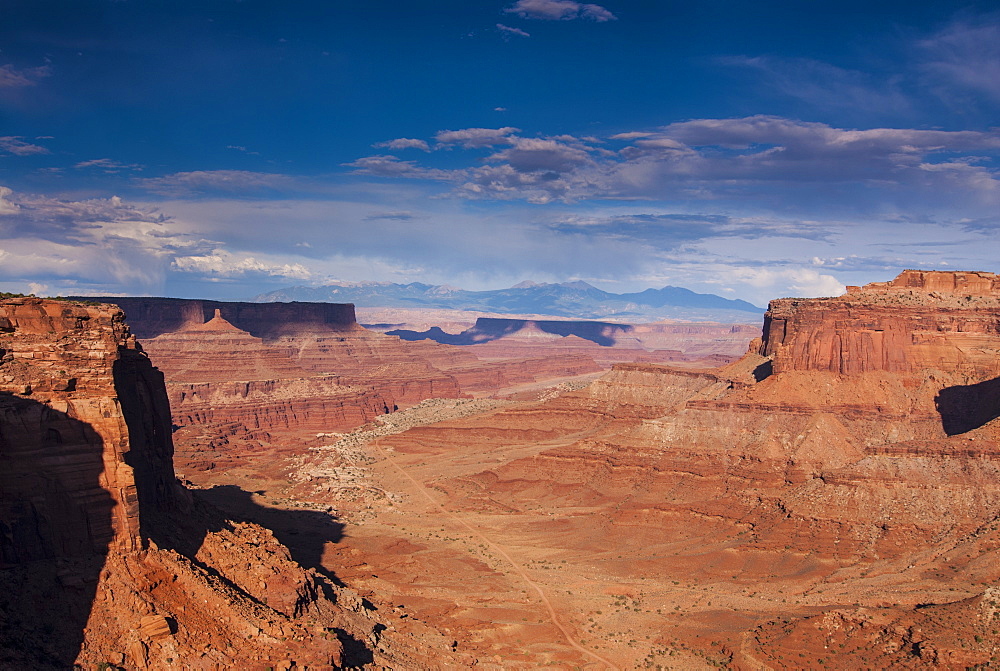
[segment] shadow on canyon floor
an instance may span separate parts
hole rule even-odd
[[[978,428],[1000,416],[1000,377],[970,385],[954,386],[942,389],[935,399],[935,404],[940,415],[943,429],[949,436],[961,434]]]
[[[81,649],[98,582],[114,532],[111,513],[115,503],[101,482],[103,441],[91,425],[34,400],[4,394],[0,396],[0,669],[71,669]]]
[[[397,336],[405,341],[415,341],[429,339],[442,344],[459,345],[471,345],[487,343],[508,336],[515,335],[531,323],[540,331],[559,336],[575,335],[604,347],[612,347],[615,343],[615,336],[626,334],[634,330],[632,325],[604,322],[549,320],[527,320],[496,318],[479,318],[474,327],[457,334],[450,334],[435,326],[424,332],[400,329],[386,332],[387,335]]]
[[[175,537],[175,550],[190,557],[195,557],[207,532],[223,530],[231,522],[251,522],[271,530],[277,540],[288,548],[293,560],[305,568],[312,568],[336,584],[343,585],[336,575],[323,566],[323,552],[327,543],[338,543],[342,539],[345,525],[326,512],[310,510],[287,510],[263,506],[254,501],[254,494],[233,485],[222,485],[203,490],[195,490],[193,494],[210,505],[199,507],[201,522],[197,530]]]

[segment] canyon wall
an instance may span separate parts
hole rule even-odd
[[[226,516],[208,502],[207,494],[183,487],[173,473],[170,411],[163,379],[131,334],[116,306],[32,298],[0,300],[0,668],[128,668],[338,668],[373,664],[381,667],[422,669],[452,653],[447,641],[425,625],[404,623],[400,631],[380,617],[377,607],[341,584],[332,571],[317,572],[311,559],[324,544],[340,539],[339,526],[327,512],[312,512],[326,531],[308,544],[283,545],[268,528]],[[250,493],[234,488],[227,493],[255,506]],[[272,519],[290,514],[271,510]]]
[[[225,302],[196,299],[129,297],[73,297],[81,300],[100,301],[117,305],[124,310],[136,337],[144,339],[179,330],[186,326],[202,324],[212,318],[218,309],[223,318],[238,328],[260,338],[267,339],[303,333],[329,333],[358,329],[353,304],[317,303],[280,303],[266,304],[243,302]]]
[[[892,281],[853,287],[843,296],[823,299],[782,299],[771,302],[766,316],[760,353],[773,359],[774,371],[827,371],[850,374],[878,371],[923,376],[929,369],[961,374],[971,381],[1000,374],[1000,368],[991,346],[1000,333],[1000,279],[993,273],[929,271],[906,271]]]
[[[119,311],[105,307],[21,297],[0,302],[0,405],[4,467],[0,472],[6,563],[134,549],[139,545],[138,507],[170,508],[174,496],[170,412],[161,375],[138,348]]]
[[[586,388],[483,415],[415,428],[380,440],[371,455],[382,460],[386,489],[413,490],[399,470],[428,489],[442,510],[452,511],[498,546],[547,596],[578,646],[545,632],[549,623],[524,610],[538,640],[606,656],[624,668],[680,665],[687,653],[736,668],[818,668],[931,668],[982,668],[995,663],[1000,644],[993,587],[1000,578],[1000,298],[995,274],[908,271],[893,281],[869,285],[837,298],[783,299],[771,303],[762,340],[740,361],[710,372],[647,364],[620,364]],[[439,565],[444,546],[428,540],[399,560],[367,558],[381,578]],[[392,547],[391,534],[422,528],[418,517],[406,521],[396,505],[371,546]],[[445,582],[428,579],[423,590],[402,586],[409,599],[437,600],[430,612],[443,612]],[[478,582],[461,572],[479,602],[504,597],[490,588],[497,560]],[[469,631],[485,629],[488,612],[467,616]]]

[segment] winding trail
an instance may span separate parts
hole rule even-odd
[[[480,531],[455,514],[449,511],[431,495],[427,488],[420,482],[414,478],[393,459],[392,455],[381,446],[380,441],[374,440],[373,444],[393,468],[413,484],[416,489],[436,508],[454,522],[462,526],[485,543],[510,564],[526,584],[533,588],[548,611],[549,619],[560,631],[569,645],[586,656],[606,665],[610,669],[620,670],[620,667],[601,655],[581,645],[574,637],[568,628],[561,623],[549,599],[540,585],[533,581],[519,564],[499,545],[486,536]]]

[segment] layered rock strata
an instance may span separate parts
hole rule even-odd
[[[716,371],[684,371],[656,365],[618,365],[597,383],[550,400],[380,438],[370,451],[384,488],[435,504],[461,518],[443,533],[448,542],[425,541],[402,557],[366,555],[366,567],[411,600],[425,603],[428,618],[456,607],[469,636],[506,650],[500,636],[488,636],[489,608],[476,608],[477,599],[507,613],[523,608],[522,639],[534,642],[536,655],[507,649],[512,658],[588,660],[581,647],[624,668],[704,662],[747,668],[857,668],[965,668],[994,664],[1000,645],[992,588],[1000,579],[1000,329],[1000,295],[995,274],[907,272],[892,282],[867,285],[838,298],[772,301],[761,340],[743,360]],[[436,567],[470,527],[481,535],[473,555],[488,567],[453,569],[477,598],[447,592],[452,579],[408,584],[402,574]],[[383,526],[371,519],[354,543],[362,550],[393,547],[393,533],[426,525],[395,507]],[[529,579],[553,606],[565,636],[551,633],[554,620],[538,616],[544,600],[518,606],[517,591]]]
[[[209,322],[197,324],[190,323],[177,331],[146,340],[145,347],[161,364],[169,380],[168,389],[175,423],[179,425],[240,423],[248,429],[265,431],[296,430],[312,431],[341,430],[362,424],[394,409],[395,401],[393,397],[370,386],[345,385],[341,376],[314,373],[301,367],[281,351],[231,324],[218,311]]]
[[[138,348],[120,313],[103,307],[25,298],[5,300],[0,306],[0,405],[4,466],[0,473],[6,563],[137,549],[139,536],[138,508],[140,501],[151,508],[168,508],[172,501],[173,480],[169,408],[161,375]]]
[[[773,359],[774,371],[827,371],[846,374],[857,374],[876,371],[909,375],[925,376],[928,370],[949,371],[975,381],[1000,373],[993,346],[1000,332],[997,304],[1000,299],[1000,280],[992,273],[959,273],[939,271],[906,271],[892,281],[851,288],[843,297],[822,299],[784,299],[771,302],[766,318],[760,353]]]
[[[424,625],[398,627],[379,618],[376,606],[310,565],[313,549],[280,544],[270,531],[252,523],[229,521],[199,493],[187,490],[174,479],[169,406],[162,378],[127,329],[120,308],[22,297],[0,301],[0,563],[0,665],[4,668],[188,668],[193,669],[336,668],[372,664],[390,668],[423,668],[452,654],[449,642]],[[328,514],[317,512],[331,527],[336,525]],[[330,532],[319,543],[339,538]]]

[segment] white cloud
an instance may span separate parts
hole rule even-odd
[[[530,172],[541,171],[559,173],[566,172],[580,166],[593,164],[590,155],[578,145],[572,146],[552,139],[526,138],[516,137],[511,140],[513,146],[490,156],[490,161],[507,163],[518,172]]]
[[[313,273],[300,263],[284,263],[263,261],[253,256],[237,255],[222,249],[215,249],[211,253],[192,256],[179,256],[174,258],[171,263],[172,268],[182,272],[196,273],[210,276],[233,277],[251,274],[260,274],[296,280],[308,280],[313,278]]]
[[[496,27],[504,37],[517,36],[526,38],[531,36],[525,31],[518,28],[511,27],[497,22]]]
[[[553,20],[569,20],[584,18],[599,22],[604,22],[618,19],[612,12],[599,5],[579,3],[571,0],[518,0],[515,4],[503,11],[528,19]]]
[[[6,199],[14,192],[9,188],[0,186],[0,215],[16,214],[20,210],[19,206]]]
[[[435,136],[436,142],[441,145],[459,145],[465,148],[480,148],[512,143],[512,135],[521,131],[513,127],[503,127],[498,129],[478,128],[470,128],[452,131],[446,130],[438,132]]]
[[[354,174],[366,174],[383,177],[398,177],[444,181],[454,181],[462,172],[424,168],[417,165],[415,161],[403,161],[393,155],[375,155],[361,158],[357,160],[343,165],[354,168]]]
[[[786,287],[796,292],[796,297],[838,296],[846,292],[846,287],[832,275],[822,274],[815,270],[807,268],[734,267],[729,272],[728,282],[745,283],[755,288],[772,290],[781,287]]]
[[[21,137],[15,136],[5,136],[0,138],[0,150],[19,156],[24,156],[50,153],[48,149],[44,147],[26,142]]]
[[[200,248],[204,241],[178,228],[171,219],[154,210],[136,207],[117,197],[79,201],[58,200],[49,197],[14,194],[8,189],[0,189],[4,215],[0,220],[0,246],[6,253],[0,269],[0,281],[34,281],[73,280],[95,285],[128,286],[135,292],[162,285],[168,260],[180,251]]]
[[[429,144],[425,141],[420,139],[402,138],[398,138],[390,141],[377,143],[372,146],[377,147],[382,147],[397,150],[412,148],[420,149],[426,152],[430,151]]]
[[[1000,176],[991,159],[1000,153],[1000,131],[946,131],[900,128],[844,129],[818,123],[760,115],[733,119],[703,119],[674,123],[655,130],[640,130],[615,134],[608,139],[621,144],[616,152],[598,138],[579,138],[567,135],[535,138],[520,137],[515,127],[445,130],[435,136],[439,147],[479,150],[503,146],[491,155],[471,157],[467,168],[435,169],[389,155],[366,157],[348,164],[362,174],[455,182],[454,196],[477,199],[508,200],[522,199],[533,203],[617,199],[728,200],[790,206],[813,206],[823,198],[823,208],[837,207],[859,211],[889,203],[903,209],[996,204],[1000,195]],[[962,213],[971,220],[983,219],[989,213],[976,210]]]
[[[143,166],[136,164],[126,164],[106,158],[83,161],[78,163],[74,167],[78,169],[97,168],[108,174],[112,174],[127,170],[142,170]]]

